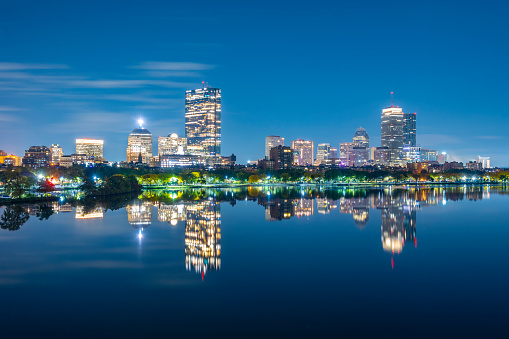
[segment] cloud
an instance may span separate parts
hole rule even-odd
[[[6,114],[0,114],[0,122],[13,122],[18,121],[18,118],[14,116]]]
[[[459,138],[450,135],[444,134],[418,134],[419,142],[422,146],[423,147],[440,146],[444,144],[459,144],[464,143],[462,142],[464,141]]]
[[[58,64],[28,64],[18,63],[0,62],[0,70],[4,71],[23,70],[37,70],[60,69],[66,69],[70,68],[66,65]]]
[[[131,67],[137,69],[149,70],[168,71],[191,71],[208,70],[214,68],[213,65],[197,63],[189,62],[143,62],[142,64]]]
[[[191,83],[183,83],[171,81],[155,80],[76,80],[72,81],[68,81],[64,82],[67,86],[81,88],[94,88],[99,89],[122,88],[139,88],[147,86],[155,86],[173,88],[186,88],[196,85]]]
[[[0,106],[0,112],[10,112],[23,111],[21,110],[23,109],[14,107],[6,106]]]
[[[477,136],[476,138],[484,140],[500,140],[505,138],[502,136],[486,135],[484,136]]]
[[[189,71],[154,71],[153,70],[145,72],[146,75],[150,77],[162,78],[171,77],[200,77],[201,75],[200,73]]]

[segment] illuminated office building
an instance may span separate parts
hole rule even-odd
[[[185,106],[185,128],[188,148],[188,152],[193,155],[210,156],[219,156],[221,153],[221,89],[217,88],[203,87],[205,88],[186,91]]]
[[[273,169],[278,170],[291,168],[294,160],[294,151],[287,146],[278,146],[271,149],[270,154],[270,160],[273,161]]]
[[[436,150],[425,149],[421,149],[421,161],[432,162],[437,161],[437,158],[438,154]]]
[[[103,159],[103,148],[104,140],[91,139],[87,138],[80,139],[76,139],[76,154],[84,154],[89,159]]]
[[[62,147],[57,144],[53,144],[50,146],[51,158],[51,163],[57,165],[60,163],[60,158],[63,154],[63,150]]]
[[[337,159],[338,157],[338,148],[336,147],[330,147],[330,158],[333,159]]]
[[[316,156],[317,164],[321,164],[323,163],[325,159],[327,159],[331,157],[331,148],[329,143],[322,143],[317,145],[317,152]]]
[[[294,164],[300,166],[308,166],[313,165],[314,155],[314,141],[298,139],[291,141],[291,147],[294,151]]]
[[[403,163],[404,162],[409,163],[413,163],[420,162],[421,160],[421,148],[418,146],[410,146],[410,144],[408,144],[403,147],[402,156]]]
[[[362,147],[368,149],[369,147],[369,136],[367,132],[364,128],[360,127],[354,132],[353,142],[356,146],[357,147]]]
[[[413,147],[417,146],[416,145],[416,113],[405,113],[404,116],[404,126],[403,131],[404,141],[404,145],[409,145]]]
[[[376,147],[376,148],[373,152],[374,162],[379,165],[383,165],[385,166],[389,165],[391,157],[391,150],[387,147]]]
[[[390,164],[396,166],[402,164],[401,157],[405,139],[404,136],[405,114],[403,112],[402,108],[392,106],[383,110],[381,117],[381,147],[387,147],[390,151]]]
[[[355,160],[354,162],[353,149],[356,145],[352,142],[347,142],[343,143],[339,143],[339,157],[343,166],[350,167],[354,166]]]
[[[128,137],[127,158],[128,163],[134,162],[135,163],[140,161],[144,164],[149,164],[150,160],[153,155],[153,142],[152,135],[147,129],[142,127],[142,121],[140,121],[140,127],[133,130]]]
[[[160,157],[164,155],[183,155],[187,153],[187,138],[179,138],[176,133],[172,133],[166,137],[158,137],[158,156]]]
[[[4,152],[0,154],[6,154],[4,155],[0,155],[0,164],[4,164],[7,166],[11,165],[16,167],[21,166],[22,166],[22,160],[23,158],[12,154],[6,155],[8,154]]]
[[[45,146],[32,146],[27,150],[25,151],[25,155],[22,160],[23,167],[30,167],[35,168],[48,166],[51,161],[51,152],[49,148]]]
[[[265,159],[269,160],[270,158],[270,150],[275,147],[280,146],[284,146],[284,139],[283,137],[271,135],[272,136],[267,136],[265,139]]]
[[[207,200],[187,206],[187,216],[185,232],[185,265],[187,270],[193,270],[198,273],[206,274],[210,270],[219,270],[221,266],[221,261],[220,257],[221,253],[221,221],[220,204],[211,200]]]

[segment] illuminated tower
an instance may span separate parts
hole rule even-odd
[[[82,154],[86,155],[88,159],[103,159],[103,150],[104,140],[91,139],[87,138],[82,138],[80,139],[76,139],[76,154]]]
[[[404,116],[404,127],[403,131],[404,139],[404,145],[408,145],[412,147],[416,147],[416,113],[405,113]]]
[[[295,153],[294,163],[299,166],[306,166],[313,165],[314,155],[314,141],[298,139],[291,141],[291,149],[293,149]]]
[[[140,127],[133,130],[130,134],[128,139],[127,156],[127,162],[138,162],[140,156],[143,164],[148,164],[153,154],[153,144],[152,135],[147,129],[143,128],[143,120],[138,120]]]
[[[186,91],[185,106],[185,128],[188,148],[188,152],[193,155],[210,156],[219,156],[221,153],[221,89],[217,88],[203,87],[205,88]]]
[[[353,142],[356,146],[357,147],[362,147],[368,149],[369,147],[369,136],[367,132],[363,127],[359,127],[356,131],[353,138]]]

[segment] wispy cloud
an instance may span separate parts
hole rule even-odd
[[[69,67],[70,66],[59,64],[32,64],[16,63],[4,62],[0,62],[0,70],[4,71],[29,70],[38,70],[61,69],[68,69]]]
[[[447,144],[460,144],[464,142],[460,138],[445,134],[419,134],[418,137],[419,139],[419,143],[425,147],[440,145]]]
[[[212,65],[199,63],[187,62],[156,62],[151,61],[147,62],[143,62],[142,64],[131,67],[133,68],[145,70],[173,71],[192,71],[209,70],[215,67]]]
[[[477,136],[476,138],[484,140],[500,140],[505,138],[502,136],[489,135],[485,135],[483,136]]]
[[[22,111],[22,109],[20,108],[8,106],[0,106],[0,112],[13,112]]]
[[[0,114],[0,122],[14,122],[19,120],[16,116],[12,115],[4,114]]]

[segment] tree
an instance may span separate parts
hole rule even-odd
[[[12,205],[14,206],[9,206],[5,209],[3,214],[0,220],[0,228],[9,230],[10,231],[14,231],[19,230],[22,225],[29,219],[29,215],[22,206],[18,205]]]
[[[248,182],[251,183],[257,183],[260,179],[258,175],[250,175],[248,179]]]
[[[6,171],[4,174],[4,179],[5,183],[4,184],[6,192],[14,198],[21,198],[25,192],[25,191],[29,190],[31,186],[35,183],[34,179],[22,174],[20,169],[12,171]]]

